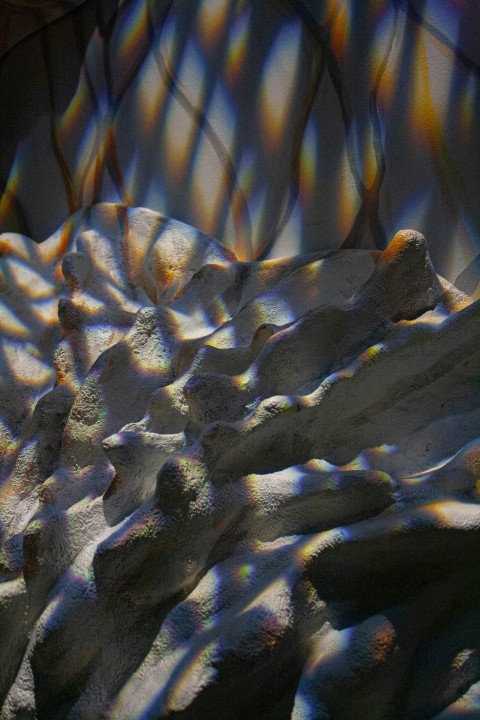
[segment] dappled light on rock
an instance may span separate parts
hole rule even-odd
[[[358,720],[451,720],[475,704],[480,680],[479,547],[480,413],[480,306],[434,272],[425,237],[413,230],[399,231],[384,250],[343,249],[261,261],[240,261],[221,243],[192,227],[146,209],[102,203],[79,211],[41,246],[15,233],[0,235],[1,414],[0,555],[0,717],[58,720],[157,718],[237,720]]]

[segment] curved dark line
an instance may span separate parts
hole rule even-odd
[[[380,174],[379,182],[381,185],[385,172],[385,158],[381,138],[381,128],[380,115],[377,102],[380,85],[390,57],[397,32],[398,15],[398,11],[395,9],[395,18],[388,42],[386,52],[381,62],[369,100],[369,110],[374,133],[374,149],[377,162],[377,179]]]
[[[282,231],[290,219],[293,209],[298,198],[301,167],[301,149],[305,133],[315,100],[319,86],[325,70],[324,54],[322,51],[318,70],[314,76],[312,84],[306,96],[305,112],[298,125],[293,144],[292,159],[291,165],[292,171],[291,175],[292,179],[291,187],[285,210],[282,217],[277,224],[270,237],[260,246],[258,255],[255,259],[260,260],[265,259],[274,241]]]
[[[178,80],[173,72],[168,66],[168,62],[164,54],[160,51],[161,66],[168,83],[168,91],[175,95],[181,104],[204,133],[212,146],[223,168],[230,202],[232,207],[236,195],[240,197],[242,220],[247,234],[248,248],[249,253],[252,254],[252,225],[245,196],[238,181],[233,162],[225,147],[215,132],[204,111],[194,106],[182,90]],[[235,219],[233,211],[232,215],[235,225]]]
[[[122,188],[122,201],[128,200],[125,185],[116,153],[115,146],[109,141],[109,133],[113,133],[113,123],[127,91],[139,72],[149,52],[152,38],[152,27],[147,9],[147,43],[137,62],[130,69],[115,96],[113,96],[113,78],[109,61],[109,44],[113,28],[120,15],[126,12],[130,5],[126,4],[116,11],[105,28],[106,39],[103,50],[104,69],[107,85],[108,102],[110,107],[108,123],[106,133],[105,166],[113,182],[117,188]],[[174,0],[169,0],[161,16],[159,34],[160,36],[173,4]]]
[[[109,108],[108,123],[100,123],[106,126],[99,129],[103,136],[100,140],[99,145],[95,144],[90,153],[91,162],[85,163],[85,170],[78,178],[77,186],[80,198],[83,194],[83,187],[92,162],[96,163],[95,168],[92,201],[97,202],[100,195],[100,189],[102,182],[102,171],[106,170],[117,190],[121,189],[121,193],[125,201],[125,189],[115,149],[110,142],[109,133],[121,101],[133,78],[132,72],[128,78],[117,98],[113,99],[113,79],[109,59],[109,43],[114,27],[122,13],[126,12],[128,3],[113,12],[107,24],[102,20],[100,6],[97,5],[96,14],[97,26],[103,42],[102,52],[103,66],[105,75]],[[88,66],[84,63],[85,80],[92,103],[98,131],[98,121],[101,121],[98,101],[90,72]],[[146,56],[147,50],[134,69],[134,74],[138,71]],[[166,17],[173,0],[171,0],[164,17]],[[149,22],[148,28],[151,37],[151,26]],[[109,157],[109,152],[113,152],[113,156]]]
[[[47,21],[40,26],[33,29],[24,36],[20,38],[0,56],[0,64],[17,48],[35,34],[40,32],[47,27],[63,20],[67,16],[79,11],[88,0],[82,0],[82,2],[75,6],[67,10],[62,14]],[[16,6],[12,4],[11,9],[14,10]]]
[[[386,163],[381,138],[381,126],[377,100],[381,81],[390,57],[397,31],[398,17],[398,9],[395,7],[395,16],[386,51],[379,68],[369,99],[369,111],[373,134],[373,144],[377,169],[373,186],[368,190],[346,239],[342,244],[342,248],[352,248],[356,246],[359,237],[367,224],[370,228],[372,236],[378,249],[386,248],[387,240],[385,230],[381,222],[379,213],[380,195],[381,188],[386,172]]]
[[[386,52],[381,62],[369,100],[369,108],[370,116],[373,132],[373,143],[376,161],[377,169],[374,185],[375,195],[375,217],[370,219],[370,225],[374,239],[378,248],[382,249],[386,247],[387,241],[385,230],[381,222],[379,211],[381,187],[386,173],[386,164],[385,155],[382,143],[380,114],[378,107],[378,95],[382,79],[389,61],[397,33],[398,17],[398,9],[394,8],[394,20],[387,46]],[[375,223],[378,226],[375,233]]]
[[[62,175],[69,213],[70,214],[76,211],[75,187],[71,171],[65,158],[62,152],[57,132],[58,130],[55,120],[55,114],[53,86],[53,73],[50,59],[51,57],[48,38],[48,25],[40,31],[40,35],[45,65],[47,70],[49,102],[51,111],[50,114],[50,135],[53,151]]]
[[[125,185],[116,153],[115,144],[110,141],[110,133],[113,133],[113,124],[118,111],[124,97],[148,55],[154,30],[147,10],[147,24],[148,36],[146,45],[137,62],[130,69],[115,97],[113,91],[113,80],[109,55],[111,38],[115,25],[128,9],[130,4],[126,3],[121,8],[117,8],[107,23],[104,23],[99,14],[101,9],[97,6],[97,19],[99,30],[103,40],[102,57],[107,89],[107,100],[109,108],[108,118],[102,131],[103,137],[100,141],[100,146],[104,150],[100,155],[102,168],[106,170],[116,188],[120,192],[123,201],[128,201]],[[161,32],[174,1],[170,0],[161,16],[159,32]],[[97,188],[101,183],[100,173],[103,171],[99,169],[96,184]],[[98,154],[98,150],[91,151]]]
[[[98,4],[96,16],[97,18],[97,26],[103,41],[102,53],[103,67],[106,85],[107,101],[109,108],[111,104],[113,96],[113,79],[110,62],[109,53],[110,48],[109,44],[114,27],[119,15],[118,5],[107,23],[105,23],[101,17],[101,13],[100,4]],[[124,7],[124,9],[128,6],[128,2]]]
[[[417,10],[411,5],[411,0],[407,0],[407,7],[403,9],[407,16],[423,28],[439,41],[442,45],[452,52],[459,63],[463,65],[467,72],[480,76],[480,66],[472,60],[443,33],[434,25],[421,16]]]
[[[87,64],[85,55],[81,70],[83,69],[84,77],[88,92],[88,96],[92,104],[93,114],[97,122],[100,115],[99,105],[93,82],[92,76]],[[92,162],[97,162],[98,156],[98,151],[95,147],[89,153],[90,161],[85,163],[83,173],[78,173],[76,185],[77,191],[77,197],[81,205],[86,177],[88,176]],[[88,47],[84,41],[82,24],[73,23],[73,29],[77,42],[78,48]]]
[[[7,181],[2,183],[0,187],[3,187],[0,193],[0,198],[3,202],[4,199],[12,204],[14,212],[14,216],[18,223],[18,229],[14,230],[8,229],[8,232],[18,232],[31,237],[32,235],[27,215],[26,210],[17,195],[10,190],[8,186],[8,178]],[[7,231],[5,230],[0,230],[0,233]],[[36,242],[40,242],[34,238],[32,238]]]
[[[356,186],[357,191],[361,197],[365,194],[366,189],[361,176],[356,166],[354,149],[352,145],[350,134],[352,126],[352,116],[349,105],[348,98],[344,93],[340,69],[335,56],[330,46],[329,30],[320,24],[300,0],[285,0],[292,8],[302,20],[325,54],[329,73],[334,89],[339,101],[341,114],[345,127],[345,132],[347,156],[350,171]]]

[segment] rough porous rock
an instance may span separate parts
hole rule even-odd
[[[61,720],[156,718],[254,720],[452,720],[476,705],[480,683],[479,543],[480,415],[480,306],[435,274],[423,236],[411,229],[398,233],[384,252],[348,250],[260,262],[239,262],[216,241],[190,227],[147,210],[104,204],[81,211],[40,247],[19,235],[1,235],[1,353],[0,618],[0,719]]]

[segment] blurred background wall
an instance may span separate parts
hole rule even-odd
[[[383,248],[399,228],[414,227],[426,235],[437,270],[470,294],[478,290],[480,259],[480,205],[478,197],[480,160],[480,3],[476,0],[83,0],[53,0],[40,4],[31,0],[0,0],[0,231],[17,231],[42,241],[79,208],[102,200],[149,207],[194,225],[220,239],[244,259],[294,254],[315,249],[346,247]]]

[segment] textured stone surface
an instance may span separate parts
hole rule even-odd
[[[480,619],[478,607],[480,428],[480,307],[435,273],[423,236],[412,230],[398,232],[385,251],[347,250],[258,262],[238,262],[229,250],[201,232],[149,210],[104,204],[79,212],[41,246],[13,233],[0,236],[2,367],[0,611],[0,717],[51,719],[212,718],[385,720],[450,719],[465,711],[478,712]]]

